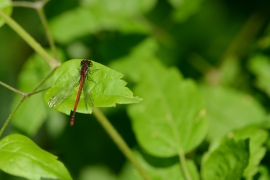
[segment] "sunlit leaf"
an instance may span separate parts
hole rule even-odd
[[[42,178],[63,179],[68,180],[72,179],[69,173],[65,167],[61,162],[57,160],[57,157],[43,150],[28,138],[24,136],[16,134],[7,136],[0,141],[0,169],[5,172],[13,175],[23,177],[29,179],[38,180]]]
[[[96,71],[88,75],[87,83],[89,91],[88,94],[91,94],[94,101],[94,107],[112,107],[116,105],[116,103],[121,104],[139,103],[142,99],[138,97],[134,97],[132,92],[125,86],[126,82],[120,79],[124,76],[123,75],[107,67],[96,62],[92,61],[93,66],[89,68],[93,71],[96,70]],[[69,83],[74,77],[79,76],[80,63],[82,59],[74,59],[66,62],[61,65],[54,73],[52,78],[54,83],[52,87],[48,90],[46,92],[44,96],[46,103],[48,103],[51,97],[52,97],[59,91]],[[73,108],[77,94],[79,81],[78,77],[78,82],[76,86],[72,89],[70,94],[58,107],[54,107],[59,111],[69,115]],[[84,95],[82,92],[80,100],[77,111],[79,112],[88,114],[92,112],[92,108],[88,105],[89,109],[88,110],[84,99]],[[91,78],[92,80],[88,79]]]
[[[186,180],[185,176],[179,163],[176,163],[170,166],[156,167],[148,163],[138,152],[134,152],[135,155],[140,164],[143,168],[150,179],[155,180],[169,180],[167,179],[174,180]],[[121,174],[119,179],[122,180],[143,180],[143,179],[138,172],[131,163],[127,163],[122,170]],[[199,176],[195,163],[191,160],[187,160],[187,169],[190,175],[192,180],[199,180]]]
[[[12,11],[12,1],[10,0],[0,0],[0,9],[5,13],[8,15],[11,15]],[[0,15],[0,28],[5,22]]]
[[[228,88],[217,87],[213,88],[209,87],[201,88],[203,94],[205,98],[207,109],[208,116],[209,120],[209,129],[207,138],[211,141],[218,140],[222,138],[229,132],[236,129],[242,128],[248,125],[255,124],[259,124],[263,122],[266,118],[266,114],[264,110],[260,104],[253,98],[247,94],[242,93]]]
[[[205,116],[206,112],[202,97],[200,95],[194,82],[190,80],[184,80],[178,70],[174,68],[167,69],[156,60],[138,61],[138,66],[141,66],[143,70],[142,73],[143,78],[135,89],[136,93],[145,99],[142,103],[130,106],[128,110],[129,114],[132,119],[132,125],[139,144],[150,154],[162,157],[168,157],[173,156],[181,152],[188,152],[197,146],[203,139],[207,130],[207,122]]]
[[[226,139],[221,143],[219,147],[209,154],[206,160],[202,165],[202,172],[201,170],[202,178],[204,180],[239,180],[242,175],[244,171],[248,164],[249,154],[249,140],[242,140],[236,141],[236,140],[232,138],[233,139]]]
[[[44,122],[46,120],[48,107],[46,105],[43,100],[43,93],[38,93],[25,100],[21,105],[14,115],[12,119],[13,125],[29,135],[34,135],[40,127]],[[27,93],[33,90],[33,89],[45,76],[49,74],[50,68],[43,58],[36,54],[29,58],[22,68],[22,70],[19,75],[18,84],[18,89],[23,92]],[[23,96],[19,95],[16,95],[12,103],[11,109],[14,109]],[[60,52],[58,52],[58,57],[63,60],[63,54]],[[44,88],[50,86],[50,83],[47,83],[42,86]],[[35,111],[32,111],[34,107]]]
[[[268,132],[262,129],[255,126],[250,126],[243,129],[237,130],[233,132],[233,135],[236,140],[249,138],[250,140],[249,149],[250,147],[250,154],[249,163],[247,167],[244,172],[244,177],[247,179],[253,179],[253,177],[258,171],[259,166],[260,162],[264,156],[266,152],[266,148],[262,146],[266,141],[268,138]]]

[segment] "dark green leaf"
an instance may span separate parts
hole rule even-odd
[[[90,70],[98,70],[88,76],[94,81],[87,80],[89,92],[87,94],[91,94],[94,101],[94,107],[112,107],[116,105],[116,103],[121,104],[139,103],[142,99],[138,97],[134,97],[132,92],[125,86],[126,82],[120,79],[124,76],[123,75],[111,69],[96,62],[92,61],[93,65]],[[78,76],[78,85],[79,83],[79,74],[78,70],[80,66],[81,59],[73,59],[75,60],[70,60],[62,64],[55,72],[52,77],[54,82],[53,87],[46,91],[44,96],[46,103],[60,90],[68,84],[74,79],[74,77]],[[68,97],[58,106],[55,108],[59,111],[69,115],[71,110],[73,110],[73,108],[77,94],[78,86],[75,86]],[[92,110],[88,104],[89,110],[86,107],[84,98],[84,94],[82,92],[80,100],[77,111],[82,113],[91,114]]]
[[[270,77],[270,59],[268,56],[260,55],[256,55],[249,60],[249,68],[256,76],[256,83],[257,87],[264,91],[270,98],[270,83],[269,85]]]
[[[135,155],[137,159],[145,171],[148,176],[149,176],[151,180],[186,180],[186,179],[183,173],[181,166],[177,163],[173,165],[165,167],[155,167],[149,164],[138,152],[134,152]],[[120,180],[143,180],[139,173],[138,172],[131,163],[127,163],[124,167],[120,175]],[[187,164],[187,168],[191,177],[192,180],[199,180],[199,175],[196,166],[194,162],[188,159]]]
[[[136,88],[135,92],[144,98],[143,102],[139,104],[130,106],[128,110],[129,114],[132,119],[133,128],[140,145],[150,154],[162,157],[168,157],[176,155],[182,152],[188,152],[197,146],[203,139],[207,130],[207,122],[205,116],[205,108],[202,97],[200,95],[194,82],[190,80],[184,80],[177,69],[173,68],[167,69],[156,60],[138,60],[136,65],[142,67],[142,76],[143,78],[140,83]]]
[[[80,172],[79,180],[116,180],[116,178],[114,174],[105,166],[97,165],[99,166],[89,166],[85,168],[84,167],[81,173]]]
[[[244,171],[248,164],[249,154],[249,140],[241,140],[237,141],[233,139],[225,139],[222,144],[219,145],[219,147],[209,154],[202,166],[202,179],[205,180],[239,180],[242,175]]]
[[[7,136],[0,141],[0,169],[5,172],[13,175],[23,177],[28,179],[37,180],[41,179],[41,177],[46,178],[69,180],[72,179],[69,173],[65,167],[61,162],[57,160],[57,157],[41,149],[33,142],[28,138],[24,136],[16,134]]]
[[[125,78],[127,78],[134,82],[138,83],[142,77],[142,66],[140,62],[140,59],[153,59],[155,58],[155,54],[158,50],[159,46],[157,40],[156,40],[152,38],[147,38],[138,45],[132,49],[131,53],[127,56],[113,61],[109,66],[125,74]]]
[[[261,166],[259,167],[260,177],[259,176],[258,180],[270,180],[270,178],[269,169],[265,166]]]
[[[250,155],[248,167],[245,169],[244,173],[244,177],[247,179],[253,179],[253,177],[258,171],[258,167],[260,163],[266,152],[266,148],[262,146],[266,141],[268,138],[268,132],[262,129],[255,126],[250,126],[233,132],[233,136],[238,140],[240,139],[244,139],[249,138],[250,140],[249,149],[250,147]]]
[[[199,9],[203,1],[204,0],[168,0],[176,10],[173,12],[173,16],[175,20],[180,21],[184,21],[192,15],[199,11]]]
[[[12,11],[12,1],[10,0],[0,0],[0,9],[8,15],[11,15]],[[2,18],[1,16],[0,19],[0,28],[5,22]]]
[[[209,120],[209,124],[208,139],[212,141],[214,140],[218,140],[222,138],[229,132],[235,129],[237,129],[253,124],[259,124],[263,122],[266,116],[266,114],[263,108],[257,101],[247,94],[242,93],[228,88],[217,87],[213,88],[208,87],[204,87],[202,90],[206,102],[207,108],[207,112]]]
[[[156,2],[156,0],[150,0],[146,1],[142,0],[128,0],[130,1],[122,0],[116,0],[112,1],[108,0],[104,0],[102,1],[83,1],[82,6],[78,8],[67,11],[52,20],[50,24],[53,34],[56,40],[62,43],[67,43],[72,41],[77,38],[90,34],[95,33],[101,30],[119,30],[125,33],[129,32],[144,33],[148,33],[151,29],[150,24],[146,21],[141,18],[141,13],[147,12],[152,9]]]

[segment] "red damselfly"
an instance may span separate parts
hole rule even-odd
[[[68,82],[66,86],[65,86],[61,89],[51,98],[50,99],[48,103],[49,107],[51,107],[55,108],[61,104],[71,93],[74,89],[75,87],[79,85],[76,98],[74,105],[73,112],[72,110],[70,114],[71,116],[70,123],[70,127],[74,125],[75,116],[82,90],[84,93],[84,97],[87,110],[89,106],[93,107],[94,105],[93,100],[91,96],[90,91],[88,91],[87,78],[95,83],[87,74],[92,73],[99,69],[91,71],[90,67],[92,67],[93,63],[89,60],[83,59],[80,64],[81,65],[81,69],[79,70],[79,74]]]

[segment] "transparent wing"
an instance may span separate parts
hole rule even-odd
[[[77,86],[79,82],[80,78],[79,74],[78,76],[76,76],[67,83],[67,85],[62,88],[50,99],[48,103],[49,107],[51,107],[55,108],[61,104],[71,93],[75,86]]]
[[[86,109],[88,109],[88,104],[90,107],[94,107],[94,101],[92,97],[91,92],[88,88],[88,86],[89,88],[88,83],[86,78],[83,86],[84,97],[85,99]]]

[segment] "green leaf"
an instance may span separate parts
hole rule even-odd
[[[12,5],[12,1],[10,0],[0,0],[0,9],[8,15],[11,15],[12,13],[12,8],[13,10]],[[0,17],[0,27],[5,23],[4,19],[2,19],[1,15]]]
[[[265,166],[259,166],[260,178],[259,176],[258,180],[270,180],[270,178],[269,169]]]
[[[12,121],[14,126],[18,128],[29,135],[34,135],[44,122],[46,119],[48,114],[47,113],[48,109],[46,105],[43,100],[43,93],[38,93],[25,100],[21,105],[14,115]],[[29,58],[22,68],[22,70],[19,75],[18,84],[18,88],[20,91],[28,93],[51,71],[50,68],[44,60],[43,58],[36,54]],[[11,105],[11,109],[14,109],[15,107],[22,98],[21,95],[16,95]],[[58,55],[59,59],[63,59],[63,55],[59,50]],[[49,87],[49,83],[42,85],[41,89],[42,88]],[[35,108],[35,111],[32,110]]]
[[[212,141],[219,140],[225,136],[229,132],[236,129],[242,128],[248,125],[254,124],[258,124],[263,123],[266,117],[266,114],[262,106],[253,98],[247,94],[242,93],[228,88],[220,87],[203,87],[201,89],[206,101],[208,118],[209,118],[209,123],[208,140]]]
[[[172,5],[175,9],[173,12],[173,18],[177,21],[184,21],[197,12],[198,12],[199,8],[200,8],[203,1],[204,0],[168,0]]]
[[[204,163],[203,163],[201,172],[203,180],[239,180],[242,175],[244,171],[248,164],[249,154],[249,140],[241,140],[237,141],[233,139],[225,139],[221,145],[211,153],[209,155]]]
[[[153,38],[147,38],[139,44],[134,47],[129,55],[115,60],[109,65],[112,68],[121,72],[125,74],[125,78],[129,79],[129,80],[137,83],[143,78],[142,75],[142,64],[141,66],[138,60],[141,59],[146,59],[150,60],[151,59],[155,59],[155,55],[159,48],[159,46],[157,40]]]
[[[156,167],[150,164],[136,151],[134,153],[137,159],[142,167],[150,178],[152,180],[168,180],[168,178],[171,180],[186,180],[185,176],[179,163],[176,163],[172,165],[163,167]],[[119,180],[143,180],[142,178],[138,172],[131,163],[127,163],[122,170]],[[191,177],[192,180],[199,180],[199,176],[195,163],[191,160],[187,160],[187,168]]]
[[[116,0],[112,1],[108,0],[104,0],[100,1],[94,0],[90,1],[88,0],[82,2],[82,6],[71,10],[67,11],[53,19],[50,23],[50,27],[55,38],[58,42],[65,43],[71,42],[75,39],[83,36],[95,33],[102,30],[111,30],[113,31],[118,30],[125,33],[149,33],[151,29],[150,24],[146,21],[140,19],[141,14],[149,11],[153,8],[156,3],[156,0],[150,0],[146,1],[142,0]]]
[[[125,86],[126,82],[120,79],[123,75],[105,66],[93,61],[91,61],[93,65],[90,70],[97,70],[89,75],[88,75],[93,81],[86,80],[88,84],[88,88],[91,93],[94,103],[94,107],[112,107],[116,105],[116,103],[121,104],[139,103],[142,99],[138,97],[134,97],[132,92]],[[77,76],[78,78],[78,85],[79,83],[79,75],[80,63],[82,59],[74,59],[66,62],[61,65],[55,72],[52,77],[54,82],[53,87],[46,91],[44,97],[47,104],[52,97],[60,90],[67,85]],[[58,106],[55,109],[68,115],[73,108],[77,94],[78,86],[75,86],[71,91],[70,95]],[[88,111],[86,106],[84,98],[84,94],[82,92],[77,110],[77,112],[88,114],[91,114],[92,110],[90,106]],[[90,94],[90,92],[87,93]]]
[[[248,68],[249,66],[250,71],[252,71],[252,73],[256,75],[256,86],[263,91],[270,97],[270,83],[269,85],[270,77],[270,59],[268,56],[260,55],[260,54],[251,58],[249,61]]]
[[[128,110],[129,114],[132,119],[132,125],[139,144],[150,154],[161,157],[168,157],[176,155],[180,153],[187,152],[195,148],[203,139],[207,130],[207,122],[205,116],[205,108],[202,97],[200,95],[194,82],[190,80],[184,80],[177,69],[173,68],[168,69],[163,66],[156,60],[150,59],[146,60],[138,60],[137,65],[143,68],[142,75],[143,78],[135,90],[136,93],[145,99],[142,103],[130,106]]]
[[[241,139],[245,139],[249,138],[250,140],[249,148],[250,150],[250,155],[248,167],[245,169],[244,173],[244,177],[248,180],[248,179],[252,180],[254,175],[258,172],[258,167],[260,163],[266,152],[266,148],[262,146],[267,141],[269,134],[268,136],[268,132],[262,129],[255,126],[251,126],[238,130],[234,131],[232,134],[235,138],[237,140]]]
[[[116,178],[114,174],[105,166],[97,165],[99,166],[90,166],[83,168],[83,169],[80,174],[78,179],[81,180],[116,180]]]
[[[24,136],[17,134],[7,136],[0,141],[0,169],[5,172],[13,175],[23,177],[28,179],[37,180],[41,178],[46,178],[61,179],[70,180],[72,179],[69,173],[65,167],[61,162],[57,160],[57,157],[45,151],[40,148],[33,142],[28,138]]]

